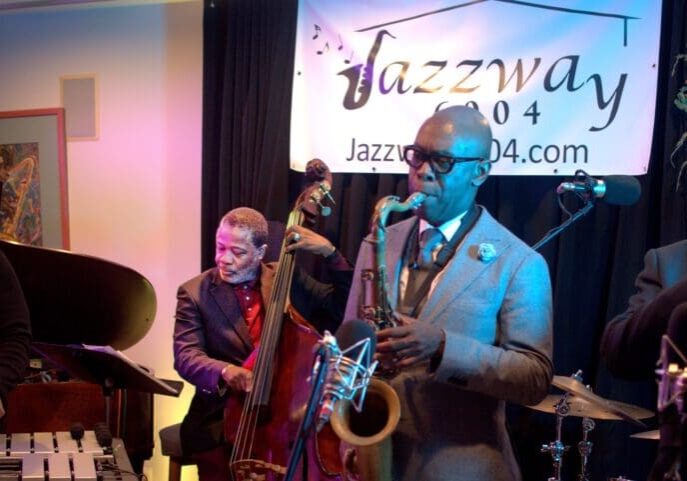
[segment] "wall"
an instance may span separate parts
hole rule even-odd
[[[97,140],[68,142],[67,149],[71,250],[104,258],[132,267],[147,277],[155,287],[158,300],[156,320],[146,337],[125,353],[131,358],[154,369],[158,377],[179,379],[173,369],[171,345],[176,288],[179,284],[199,272],[202,61],[202,2],[197,1],[157,5],[74,8],[54,10],[32,10],[0,14],[0,111],[60,107],[59,76],[92,73],[97,74],[99,110],[99,136]],[[180,399],[156,395],[155,408],[155,437],[160,428],[181,420],[193,391],[187,384]],[[151,481],[167,479],[167,465],[157,445],[155,455],[144,468]],[[185,468],[184,477],[193,475]]]

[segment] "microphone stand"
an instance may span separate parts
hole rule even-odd
[[[536,251],[549,241],[557,236],[573,223],[575,222],[585,215],[590,212],[594,205],[593,201],[585,198],[585,205],[573,214],[565,221],[563,223],[547,232],[542,239],[541,239],[531,247]],[[560,196],[559,194],[558,202],[562,209],[567,213],[568,211],[563,207]]]
[[[312,430],[322,391],[322,387],[324,383],[329,363],[329,353],[326,345],[320,345],[316,355],[315,367],[313,371],[313,384],[303,417],[301,421],[293,448],[290,454],[285,475],[282,481],[291,481],[296,471],[297,466],[301,458],[305,444],[309,434]]]

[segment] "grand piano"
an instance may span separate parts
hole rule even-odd
[[[158,385],[136,372],[137,366],[121,366],[116,359],[81,349],[83,345],[110,346],[115,351],[128,349],[142,339],[153,325],[156,309],[156,296],[152,285],[146,278],[133,269],[96,257],[0,240],[0,247],[13,266],[22,287],[30,312],[33,335],[32,357],[40,358],[32,368],[33,378],[44,382],[28,382],[20,385],[9,395],[5,431],[9,433],[23,433],[69,431],[76,421],[87,430],[106,420],[114,437],[122,440],[134,471],[140,473],[143,461],[152,456],[154,442],[153,423],[153,392],[178,396],[182,383],[153,379]],[[165,393],[159,390],[160,385],[170,387]]]

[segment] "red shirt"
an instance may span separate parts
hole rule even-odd
[[[248,327],[249,335],[255,349],[254,350],[244,364],[244,368],[252,369],[255,361],[264,319],[264,306],[260,290],[258,280],[254,281],[233,285],[234,292],[237,298],[243,316]]]

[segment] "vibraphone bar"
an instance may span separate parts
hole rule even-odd
[[[82,439],[74,439],[69,432],[49,432],[0,434],[0,481],[20,480],[27,481],[137,481],[138,478],[133,471],[121,439],[112,439],[112,447],[99,445],[94,431],[84,431]]]

